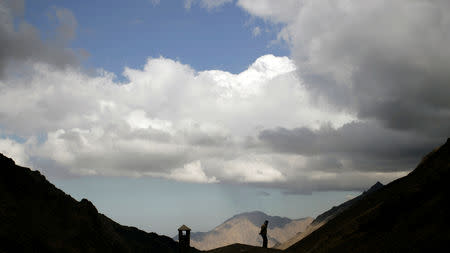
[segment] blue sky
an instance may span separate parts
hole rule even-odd
[[[69,9],[77,18],[78,25],[76,39],[69,44],[75,48],[83,48],[91,55],[84,63],[86,67],[101,68],[121,75],[124,67],[140,67],[144,65],[148,57],[157,57],[161,56],[177,60],[190,65],[196,70],[219,69],[235,73],[243,71],[255,60],[262,55],[270,53],[281,57],[289,54],[287,46],[282,43],[271,43],[276,37],[280,25],[268,24],[261,20],[253,18],[243,10],[232,5],[222,6],[216,9],[208,10],[195,5],[187,10],[182,0],[165,0],[156,5],[147,0],[137,0],[127,1],[113,0],[108,2],[100,1],[89,1],[89,8],[83,1],[31,1],[26,4],[25,18],[37,26],[44,36],[51,37],[54,30],[54,22],[46,16],[56,6]],[[255,37],[252,32],[256,25],[267,31]]]
[[[169,235],[183,222],[197,231],[209,230],[231,216],[244,211],[260,210],[269,214],[297,218],[316,215],[379,182],[388,183],[410,172],[425,154],[446,139],[450,128],[449,77],[450,55],[448,29],[450,25],[450,4],[444,1],[401,0],[397,1],[321,0],[213,0],[53,1],[0,0],[0,151],[21,165],[40,170],[52,182],[77,199],[88,198],[104,213],[121,223]]]

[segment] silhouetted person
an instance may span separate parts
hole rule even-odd
[[[261,247],[266,248],[267,248],[267,242],[268,244],[267,235],[267,230],[268,222],[266,219],[264,223],[261,227],[260,233],[258,233],[262,236],[263,240],[263,246]]]

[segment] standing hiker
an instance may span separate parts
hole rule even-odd
[[[261,227],[261,229],[259,233],[262,236],[263,240],[263,246],[261,247],[266,248],[267,248],[267,242],[268,244],[267,235],[267,230],[268,222],[266,219],[264,223]]]

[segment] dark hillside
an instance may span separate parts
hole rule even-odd
[[[420,252],[440,252],[442,248],[446,248],[450,239],[450,200],[449,182],[450,178],[450,138],[446,143],[426,156],[414,171],[405,177],[401,178],[362,198],[333,219],[311,234],[286,250],[288,252]]]
[[[168,237],[142,231],[132,227],[123,226],[100,214],[92,203],[84,198],[79,202],[55,187],[42,175],[37,171],[15,165],[13,160],[0,154],[0,252],[178,252],[178,244]]]
[[[374,192],[382,188],[384,185],[379,182],[377,182],[377,183],[367,190],[360,195],[343,203],[338,206],[334,206],[329,210],[317,216],[311,224],[311,225],[315,225],[319,224],[323,222],[327,222],[345,210],[365,196]]]

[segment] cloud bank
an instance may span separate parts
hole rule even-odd
[[[143,69],[126,68],[124,74],[129,80],[123,83],[116,82],[113,74],[102,71],[92,77],[74,68],[59,69],[45,63],[35,63],[27,76],[1,81],[0,109],[3,134],[22,136],[26,141],[21,144],[28,155],[30,161],[39,161],[34,165],[44,169],[53,166],[66,169],[68,174],[88,175],[153,176],[191,182],[227,182],[258,183],[285,182],[288,176],[273,158],[275,154],[258,134],[265,128],[304,126],[313,129],[319,128],[323,122],[332,122],[332,126],[340,126],[353,119],[351,115],[344,114],[311,105],[309,96],[297,78],[292,61],[286,57],[267,55],[256,60],[246,71],[236,74],[215,70],[197,72],[187,65],[165,58],[149,58]]]
[[[197,183],[240,183],[279,187],[292,194],[329,190],[362,190],[377,181],[388,182],[409,172],[423,155],[446,138],[450,129],[449,94],[449,40],[450,5],[445,1],[373,1],[369,3],[358,1],[262,1],[240,0],[235,3],[251,15],[283,26],[277,38],[287,41],[292,51],[292,57],[261,56],[239,75],[219,70],[197,71],[188,65],[168,58],[148,58],[143,68],[124,68],[125,81],[117,81],[115,75],[102,70],[90,75],[77,66],[70,49],[63,43],[56,47],[51,42],[40,40],[37,31],[15,29],[12,19],[20,13],[21,5],[0,5],[3,43],[12,49],[0,54],[3,73],[0,79],[0,150],[16,158],[19,162],[56,176],[83,176],[87,175],[139,177],[148,176]],[[73,39],[77,24],[75,17],[67,10],[54,9],[56,19],[65,32],[59,34],[61,42]],[[207,8],[220,6],[228,1],[200,1],[200,5]],[[19,75],[8,67],[13,64],[23,65]]]

